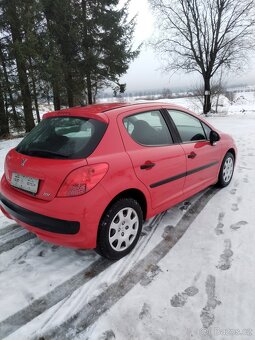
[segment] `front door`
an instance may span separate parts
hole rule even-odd
[[[181,145],[184,151],[187,165],[187,173],[184,185],[183,192],[185,196],[189,196],[211,184],[217,180],[220,162],[220,144],[211,145],[209,139],[210,127],[208,126],[197,118],[185,112],[174,110],[168,110],[171,117],[174,122],[180,136],[182,144]]]

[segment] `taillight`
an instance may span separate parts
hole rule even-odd
[[[82,167],[75,170],[70,173],[66,178],[59,190],[57,197],[66,197],[77,196],[82,195],[86,193],[96,186],[102,179],[108,171],[108,164],[104,163],[92,165]]]
[[[7,162],[8,156],[10,152],[6,155],[6,157],[4,163],[4,174],[8,182],[12,181],[11,180],[10,171],[8,169]]]

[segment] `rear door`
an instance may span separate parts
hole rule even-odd
[[[186,177],[183,191],[186,196],[190,194],[190,195],[196,192],[217,180],[220,161],[220,144],[210,145],[209,136],[211,130],[210,127],[200,120],[192,115],[188,113],[176,110],[167,110],[178,131],[182,143],[181,145],[184,151],[187,167],[187,175]]]
[[[147,187],[151,195],[153,209],[160,207],[165,208],[179,200],[182,195],[182,191],[184,183],[184,179],[186,172],[186,161],[183,149],[179,144],[175,144],[169,130],[164,118],[160,110],[151,110],[153,111],[142,112],[127,116],[119,115],[119,126],[123,137],[124,145],[133,165],[136,175]]]

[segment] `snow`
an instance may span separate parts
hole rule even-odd
[[[16,340],[37,339],[41,337],[48,339],[104,340],[159,339],[183,340],[198,339],[237,339],[248,340],[255,338],[255,308],[254,301],[255,282],[254,249],[255,235],[254,183],[255,175],[255,98],[253,92],[235,94],[235,102],[231,104],[224,101],[224,116],[212,114],[207,118],[209,122],[222,131],[229,133],[234,137],[238,148],[238,157],[233,179],[229,187],[219,190],[209,189],[155,217],[144,225],[143,234],[137,246],[131,254],[115,263],[100,258],[94,251],[76,250],[51,245],[36,238],[0,215],[0,338]],[[0,173],[3,172],[4,157],[8,150],[16,145],[19,139],[0,141]],[[173,102],[192,108],[193,104],[186,97]],[[22,242],[25,235],[28,239]]]

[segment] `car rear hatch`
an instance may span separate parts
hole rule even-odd
[[[9,152],[6,158],[5,165],[5,175],[8,182],[14,189],[36,198],[48,201],[54,199],[67,176],[74,170],[86,166],[87,162],[86,158],[93,152],[102,138],[107,126],[104,122],[91,118],[72,117],[60,116],[59,117],[54,116],[45,119],[34,128],[21,142],[17,147]]]

